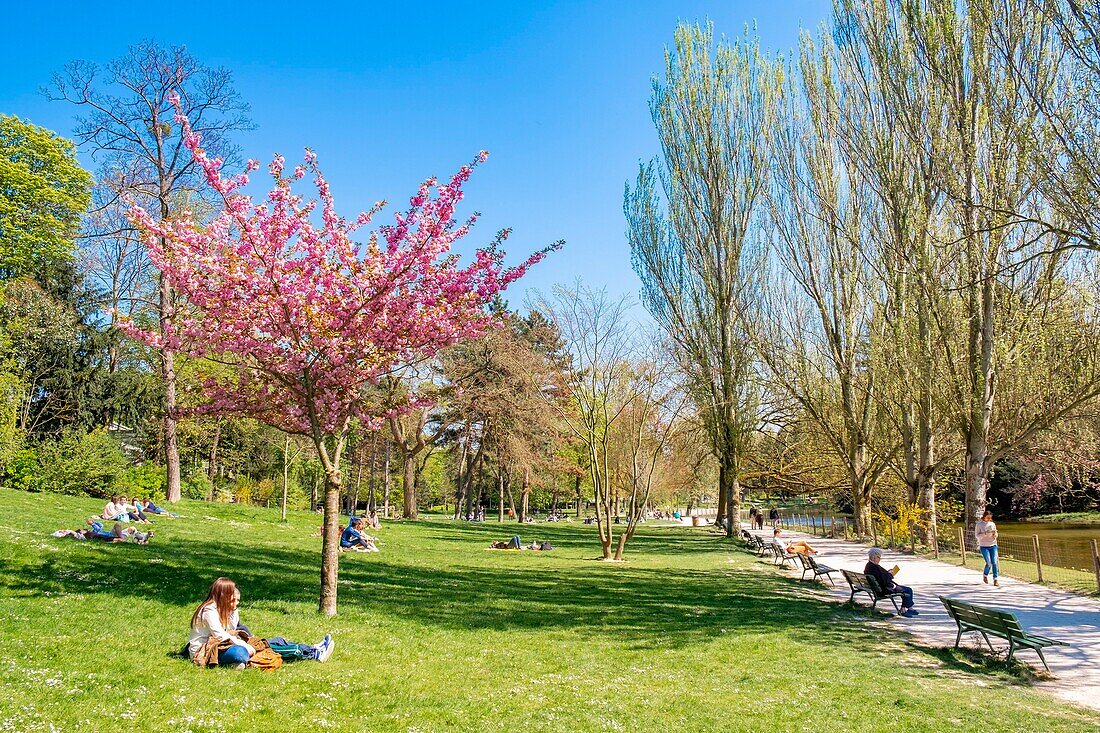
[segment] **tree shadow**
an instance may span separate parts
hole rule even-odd
[[[867,634],[856,623],[837,623],[854,615],[836,604],[825,604],[794,581],[757,568],[701,569],[592,564],[579,573],[575,565],[566,570],[543,562],[548,554],[529,552],[492,560],[492,566],[469,563],[439,568],[407,561],[396,555],[345,555],[341,561],[340,608],[347,615],[378,613],[431,626],[468,630],[599,630],[637,647],[703,642],[725,629],[764,634],[791,627],[804,629],[818,639],[851,640]],[[261,549],[230,540],[214,542],[177,538],[157,549],[157,562],[149,563],[152,548],[132,545],[73,546],[70,552],[43,554],[36,565],[6,575],[13,594],[104,594],[120,599],[147,599],[190,610],[201,601],[215,576],[232,577],[243,590],[244,607],[291,614],[294,603],[314,603],[319,589],[319,566],[315,552],[268,546]],[[554,532],[547,538],[565,545],[569,538]],[[459,531],[459,537],[479,534]]]

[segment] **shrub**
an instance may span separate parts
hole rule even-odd
[[[186,498],[200,500],[208,500],[213,496],[214,490],[214,486],[206,473],[199,471],[187,474],[181,481],[181,494]]]
[[[15,452],[5,465],[2,478],[3,484],[11,488],[26,490],[34,490],[36,479],[39,473],[38,454],[33,448],[25,448]]]
[[[105,430],[100,429],[87,433],[65,432],[60,439],[39,444],[38,455],[39,475],[33,487],[43,491],[75,495],[86,495],[103,498],[111,495],[127,465],[127,461],[115,442]]]
[[[117,482],[117,489],[128,497],[137,496],[143,499],[163,496],[166,482],[166,471],[164,466],[150,462],[136,466],[132,466],[123,471]]]

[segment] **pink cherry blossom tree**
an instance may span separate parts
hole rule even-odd
[[[326,475],[320,604],[322,613],[336,614],[339,543],[338,530],[342,456],[353,421],[377,430],[386,416],[415,405],[382,405],[365,397],[378,380],[398,367],[430,358],[439,350],[497,325],[486,304],[560,243],[535,253],[517,267],[505,267],[500,246],[509,231],[501,231],[489,247],[477,250],[466,266],[450,249],[471,230],[477,214],[459,224],[455,211],[473,167],[487,158],[484,152],[443,184],[432,178],[422,184],[407,209],[357,243],[352,237],[379,213],[385,201],[349,222],[337,214],[332,194],[312,152],[307,150],[302,164],[287,172],[282,156],[275,156],[268,169],[275,183],[262,203],[242,192],[259,165],[251,160],[240,175],[224,175],[221,159],[208,157],[185,115],[178,113],[186,144],[221,205],[214,215],[201,220],[188,210],[173,220],[161,220],[136,206],[131,215],[142,229],[149,256],[184,302],[162,334],[127,325],[129,333],[143,341],[231,367],[211,370],[194,412],[246,416],[313,439]],[[313,177],[317,199],[307,199],[294,190],[306,175]]]

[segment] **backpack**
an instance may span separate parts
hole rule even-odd
[[[273,671],[279,669],[283,664],[282,656],[278,653],[269,647],[262,649],[258,649],[254,655],[248,660],[248,667],[261,669],[265,671]]]

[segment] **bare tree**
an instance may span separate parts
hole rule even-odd
[[[884,436],[882,406],[876,396],[879,376],[868,354],[868,343],[883,339],[879,280],[873,267],[875,246],[870,226],[875,201],[858,171],[858,162],[847,158],[840,143],[840,129],[859,100],[848,94],[843,78],[836,74],[836,52],[833,43],[824,34],[819,44],[804,34],[800,56],[800,74],[791,78],[784,114],[780,116],[774,153],[775,178],[770,197],[775,234],[775,253],[780,269],[771,280],[769,317],[760,353],[770,366],[771,377],[817,425],[838,463],[844,467],[858,531],[866,531],[870,527],[872,490],[899,446]]]
[[[782,75],[779,65],[764,57],[755,38],[714,44],[712,26],[680,25],[675,33],[675,49],[666,52],[665,79],[655,81],[650,105],[662,149],[661,159],[642,166],[633,190],[628,187],[624,204],[635,271],[641,277],[643,303],[674,343],[679,364],[689,378],[687,387],[710,434],[712,450],[719,463],[719,504],[732,537],[739,512],[741,467],[758,425],[758,371],[750,329],[759,300],[759,264],[763,247],[758,227],[771,175],[770,156]]]
[[[182,47],[163,48],[151,41],[142,41],[103,69],[91,62],[76,60],[55,76],[49,97],[79,105],[84,111],[74,132],[77,142],[90,151],[102,168],[102,180],[118,179],[126,181],[126,190],[117,192],[168,219],[187,193],[199,190],[199,171],[186,148],[169,98],[173,92],[179,95],[183,113],[187,115],[210,155],[231,158],[237,152],[230,139],[232,132],[250,127],[246,106],[233,88],[229,70],[204,66]],[[160,349],[160,368],[165,387],[164,445],[167,468],[167,501],[174,502],[180,498],[180,470],[177,428],[175,352],[169,349]],[[172,320],[175,305],[170,285],[161,277],[156,312],[163,330]]]
[[[572,398],[572,409],[552,385],[547,385],[546,402],[584,447],[596,505],[596,517],[603,559],[615,559],[612,521],[614,492],[610,467],[612,434],[618,422],[635,398],[629,378],[633,358],[636,352],[635,329],[630,319],[631,300],[627,297],[612,299],[605,290],[595,290],[578,282],[571,287],[555,286],[550,297],[541,296],[535,306],[545,318],[554,324],[573,363],[565,375],[565,386]]]

